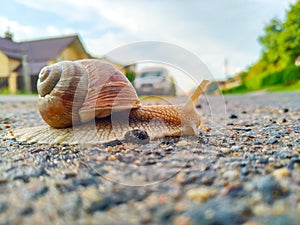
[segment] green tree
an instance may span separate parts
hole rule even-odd
[[[283,66],[287,66],[289,64],[293,64],[296,58],[300,53],[300,1],[297,1],[295,4],[290,7],[290,10],[287,14],[287,16],[286,21],[282,24],[283,30],[279,38],[279,41],[281,45],[280,47],[280,51],[282,51],[286,57],[284,58],[283,58],[285,65]]]
[[[259,37],[259,41],[262,47],[262,53],[260,59],[249,68],[247,77],[251,77],[259,75],[263,73],[268,73],[281,70],[289,66],[294,64],[296,57],[300,55],[300,0],[298,0],[294,5],[290,5],[290,7],[283,22],[281,22],[278,18],[274,18],[265,26],[263,35]]]

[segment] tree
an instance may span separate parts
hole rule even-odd
[[[281,70],[293,64],[295,60],[300,54],[300,1],[298,0],[294,5],[290,5],[290,8],[287,12],[285,20],[282,23],[278,18],[274,18],[265,26],[263,35],[259,37],[259,41],[262,46],[262,51],[260,59],[249,68],[248,75],[250,77],[262,74],[263,73],[268,73]]]

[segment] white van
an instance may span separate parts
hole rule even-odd
[[[154,68],[153,67],[145,69],[138,73],[133,83],[138,95],[168,95],[175,96],[176,94],[176,90],[174,81],[173,77],[170,76],[168,72],[165,68],[158,68],[160,67]]]

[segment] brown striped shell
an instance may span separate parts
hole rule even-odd
[[[125,76],[118,70],[110,64],[99,60],[89,59],[90,60],[67,61],[63,61],[43,68],[40,73],[37,85],[39,96],[38,104],[40,113],[45,122],[55,128],[65,128],[75,124],[89,121],[95,118],[101,118],[109,116],[112,110],[117,111],[140,107],[140,102],[134,88]]]

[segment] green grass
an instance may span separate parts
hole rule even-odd
[[[10,88],[3,88],[5,89],[0,89],[0,95],[8,95],[12,94],[9,89]],[[16,91],[18,92],[13,94],[18,95],[37,95],[37,93],[29,93],[22,91]]]
[[[247,89],[245,86],[239,86],[231,89],[225,90],[223,90],[222,94],[245,94],[251,92],[262,90],[264,90],[268,92],[277,92],[296,91],[300,91],[300,80],[296,80],[298,81],[291,82],[288,84],[281,84],[269,86],[262,89],[252,90]]]
[[[285,85],[284,84],[273,86],[268,88],[267,91],[271,92],[275,92],[292,91],[300,91],[300,80],[297,81],[292,83],[293,84]]]
[[[244,86],[242,85],[229,89],[225,90],[222,90],[222,93],[225,94],[244,94],[250,92],[252,92]]]

